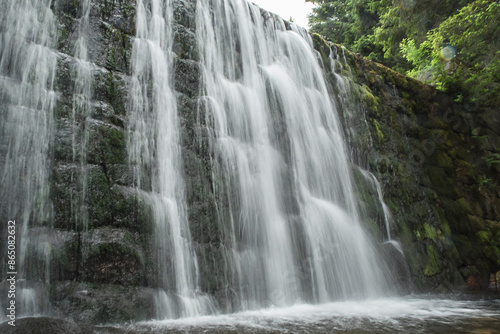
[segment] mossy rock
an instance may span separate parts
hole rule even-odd
[[[89,326],[82,324],[77,324],[68,320],[45,317],[28,317],[24,318],[16,319],[15,326],[11,326],[7,321],[1,324],[0,325],[0,332],[4,334],[23,334],[27,333],[36,334],[48,333],[55,334],[63,334],[70,333],[75,334],[94,333],[94,330]]]
[[[127,164],[126,141],[125,134],[122,129],[105,124],[96,123],[90,130],[88,148],[88,163],[100,165],[123,164]]]
[[[329,65],[329,58],[331,51],[331,49],[325,39],[318,34],[314,33],[310,36],[312,37],[313,45],[314,49],[318,51],[326,68],[329,68],[328,63]]]
[[[448,177],[444,169],[439,167],[430,166],[426,170],[426,174],[428,175],[430,183],[428,186],[436,191],[437,194],[453,199],[457,199],[463,197],[463,193],[457,186],[456,182]]]
[[[376,138],[378,143],[380,144],[384,142],[385,139],[384,134],[381,129],[382,128],[380,124],[377,120],[373,119],[372,118],[372,122],[374,129],[375,138]]]
[[[427,258],[428,256],[427,264],[424,270],[424,275],[427,276],[433,276],[440,273],[442,269],[441,257],[433,245],[428,245],[427,248]]]
[[[114,199],[110,189],[111,185],[104,171],[101,166],[90,165],[88,168],[87,183],[88,181],[88,213],[89,217],[88,228],[92,229],[99,226],[111,225],[113,220],[113,212],[112,207],[114,203]]]
[[[178,58],[199,61],[199,53],[196,35],[193,31],[189,29],[182,25],[174,25],[174,43],[172,49]]]
[[[432,155],[431,160],[436,166],[443,168],[453,168],[454,164],[451,158],[450,158],[445,152],[438,150]]]
[[[57,280],[61,281],[66,280],[73,280],[78,278],[80,273],[79,272],[80,250],[80,242],[79,238],[75,234],[75,238],[66,242],[62,248],[54,250],[52,254],[53,261],[52,261],[54,269],[50,279]]]
[[[119,243],[106,243],[99,244],[91,248],[89,254],[86,258],[84,265],[85,270],[84,281],[92,283],[100,283],[138,286],[142,283],[143,267],[140,257],[134,249]]]

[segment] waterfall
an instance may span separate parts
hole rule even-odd
[[[90,9],[90,0],[83,0],[81,6],[81,15],[77,29],[78,36],[75,43],[74,52],[74,70],[72,71],[74,84],[73,101],[71,117],[72,125],[72,159],[75,163],[79,163],[79,170],[71,176],[79,180],[73,180],[79,188],[77,192],[77,198],[72,199],[72,217],[76,224],[77,230],[86,232],[88,228],[88,212],[86,207],[88,182],[87,178],[88,174],[85,169],[87,152],[87,146],[89,138],[88,128],[91,109],[92,87],[92,72],[93,64],[88,61],[88,49],[87,45]]]
[[[40,230],[34,232],[34,228],[50,225],[52,216],[51,204],[49,200],[49,184],[50,165],[49,154],[53,136],[53,111],[57,93],[53,90],[57,58],[56,54],[52,49],[55,40],[56,28],[54,14],[50,8],[51,0],[21,0],[17,1],[1,0],[0,5],[0,95],[0,170],[1,176],[0,199],[0,215],[5,222],[1,226],[6,226],[7,220],[16,220],[16,265],[18,282],[34,276],[49,283],[50,246],[44,239],[46,234]],[[21,284],[18,290],[19,298],[32,300],[18,315],[32,315],[44,311],[49,302],[48,291],[43,288],[34,290]],[[0,234],[2,244],[6,246],[6,227]],[[2,262],[2,273],[5,274],[6,263]],[[2,254],[7,254],[6,248],[1,247]],[[6,257],[1,255],[4,262]]]
[[[362,227],[343,136],[335,105],[330,98],[321,67],[308,36],[303,30],[293,25],[287,27],[281,19],[267,14],[265,19],[258,7],[243,0],[198,0],[197,35],[202,65],[203,91],[200,125],[207,126],[214,173],[223,179],[213,186],[218,192],[219,223],[232,243],[227,255],[231,263],[233,284],[241,303],[235,307],[245,309],[273,305],[288,305],[300,302],[324,302],[348,298],[375,297],[385,289],[385,279],[375,249]]]
[[[155,263],[158,291],[155,301],[158,318],[190,317],[214,311],[209,298],[199,293],[199,274],[197,260],[193,249],[188,222],[182,166],[176,99],[172,89],[172,69],[173,65],[172,42],[172,9],[170,0],[152,0],[147,3],[137,0],[136,35],[133,46],[131,65],[132,70],[129,101],[129,159],[134,168],[134,173],[139,196],[148,203],[151,209],[154,222],[154,234],[153,255]]]
[[[383,195],[382,190],[380,183],[374,175],[370,172],[363,169],[359,168],[359,170],[368,182],[374,186],[376,190],[377,195],[379,204],[382,209],[384,224],[386,232],[386,242],[393,242],[391,234],[391,227],[393,219],[389,209],[385,203],[383,199]]]
[[[382,296],[386,289],[385,267],[379,259],[378,249],[365,232],[353,178],[337,107],[325,80],[319,55],[313,50],[309,32],[243,0],[198,0],[188,4],[174,0],[135,0],[135,5],[112,1],[104,7],[90,0],[68,3],[49,0],[0,0],[0,212],[2,219],[17,220],[17,255],[19,316],[65,314],[81,310],[79,292],[94,290],[98,293],[84,293],[94,311],[109,307],[102,294],[105,284],[123,284],[123,290],[151,298],[155,311],[153,316],[148,308],[144,313],[159,320],[305,303],[317,303]],[[116,130],[120,135],[126,127],[128,161],[92,161],[93,149],[112,138],[92,138],[93,126],[111,126],[100,118],[98,106],[111,102],[103,74],[113,77],[117,71],[124,80],[118,99],[124,99],[109,113],[120,117]],[[205,245],[197,221],[188,215],[196,180],[186,179],[185,162],[198,142],[203,149],[201,163],[208,163],[201,187],[210,195],[193,201],[211,201],[203,222],[220,232]],[[109,210],[111,219],[92,218],[93,189],[89,171],[100,163],[103,170],[114,166],[100,186],[107,195],[101,210]],[[114,276],[133,274],[134,279],[109,283],[106,268],[118,261],[103,250],[118,244],[131,253],[143,272],[128,273],[127,263],[116,263]],[[191,64],[186,75],[189,84],[201,84],[200,89],[181,97],[190,103],[179,102],[174,83],[176,64]],[[119,44],[106,49],[109,57],[119,50],[127,69],[104,65],[106,53],[90,52],[110,41],[101,27],[112,27]],[[186,138],[184,109],[193,107],[189,112],[198,116],[192,128],[200,132],[199,138]],[[101,271],[98,279],[92,276],[91,252],[97,253]],[[388,240],[390,217],[379,184],[375,183],[386,219]],[[105,237],[97,244],[90,240],[95,231],[111,231],[115,237]],[[118,136],[112,139],[120,156],[126,140]],[[180,10],[193,10],[196,2],[195,23]],[[55,89],[56,74],[61,93],[70,95],[57,100]],[[193,41],[185,55],[173,50]],[[5,280],[6,257],[2,256],[1,280]],[[135,13],[135,30],[124,26]],[[5,228],[0,233],[1,240],[7,240]],[[59,215],[71,223],[59,224]],[[58,101],[57,125],[53,116]],[[65,157],[57,155],[60,144]],[[64,178],[58,168],[65,168]],[[58,58],[62,66],[57,73]],[[68,192],[57,191],[67,186]]]
[[[356,141],[357,134],[354,129],[361,127],[367,134],[367,145],[373,148],[373,139],[370,134],[369,130],[368,119],[363,109],[361,113],[364,117],[359,117],[360,111],[353,112],[352,107],[356,108],[356,103],[353,101],[351,84],[352,72],[350,67],[343,64],[347,64],[344,47],[339,53],[338,49],[335,56],[332,52],[329,57],[330,70],[335,79],[334,81],[338,92],[337,98],[343,107],[344,128],[348,131],[347,136],[350,142]],[[381,184],[373,173],[361,167],[368,168],[365,155],[358,152],[353,146],[357,146],[352,142],[353,155],[352,159],[357,163],[357,171],[361,173],[366,182],[366,185],[371,185],[375,190],[378,201],[378,206],[382,211],[383,221],[385,229],[385,240],[384,245],[390,244],[400,253],[398,256],[402,255],[404,258],[404,253],[398,241],[393,240],[391,230],[393,223],[393,218],[390,210],[384,200]],[[346,77],[338,73],[347,73]],[[361,126],[356,124],[356,122],[362,122]],[[363,190],[368,192],[368,189]]]

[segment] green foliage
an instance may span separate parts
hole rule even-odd
[[[312,27],[312,31],[316,32],[327,37],[333,41],[344,45],[355,52],[359,52],[367,56],[371,54],[375,59],[381,53],[381,49],[374,43],[373,30],[379,20],[380,14],[380,9],[386,8],[382,5],[391,2],[387,0],[372,0],[368,1],[358,0],[335,0],[331,1],[323,0],[305,0],[317,4],[310,18],[310,22]]]
[[[491,188],[494,189],[497,187],[497,181],[496,183],[493,179],[489,178],[485,175],[483,175],[483,176],[479,178],[478,183],[480,187],[486,186]]]
[[[417,48],[416,43],[413,39],[404,38],[400,44],[400,51],[402,55],[407,61],[413,65],[412,69],[408,70],[406,74],[410,76],[425,82],[429,80],[424,74],[431,71],[431,63],[429,59],[430,51],[427,43],[423,43]]]
[[[485,0],[477,0],[461,9],[457,14],[449,17],[435,29],[428,32],[427,39],[419,46],[418,51],[422,57],[416,72],[409,74],[413,75],[422,73],[422,69],[430,70],[433,83],[440,89],[455,92],[463,93],[465,97],[473,101],[478,101],[489,104],[498,102],[500,94],[500,26],[500,3]],[[445,54],[449,50],[456,51],[456,53]],[[412,55],[406,49],[406,55]],[[403,44],[400,48],[405,51]]]
[[[440,260],[440,256],[438,252],[432,245],[428,245],[427,248],[427,255],[428,257],[427,264],[424,270],[424,275],[427,276],[432,276],[437,274],[441,271]]]
[[[311,30],[320,34],[337,43],[343,44],[349,49],[422,81],[433,84],[439,89],[454,93],[458,96],[458,103],[467,100],[496,105],[500,102],[500,19],[500,2],[490,0],[305,0],[316,5],[310,18]]]
[[[488,166],[491,166],[500,164],[500,154],[496,153],[493,153],[491,157],[486,159],[486,162]]]
[[[349,49],[373,60],[378,61],[399,71],[404,72],[412,68],[412,64],[405,59],[399,49],[399,43],[405,39],[414,39],[418,45],[426,39],[426,35],[429,30],[435,28],[446,18],[473,0],[376,0],[305,0],[316,5],[310,18],[311,30],[325,36],[332,41],[345,45]]]

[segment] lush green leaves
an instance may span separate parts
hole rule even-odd
[[[305,0],[317,4],[310,18],[312,30],[363,55],[416,78],[435,85],[440,89],[451,91],[470,99],[497,100],[500,95],[499,81],[500,71],[500,2],[490,0],[329,0]]]
[[[449,17],[435,29],[428,32],[427,39],[417,47],[415,41],[411,39],[403,40],[400,46],[402,55],[415,66],[408,74],[419,79],[425,78],[440,89],[465,94],[469,100],[478,100],[485,103],[497,103],[500,98],[500,24],[500,3],[484,0],[478,0],[460,9],[458,13]]]

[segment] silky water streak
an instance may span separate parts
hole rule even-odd
[[[56,100],[54,89],[57,55],[53,49],[56,38],[56,21],[50,6],[51,0],[24,0],[12,1],[0,0],[0,75],[0,175],[1,179],[0,196],[0,216],[4,219],[16,220],[18,253],[16,266],[18,283],[17,296],[19,311],[18,316],[31,316],[46,312],[49,307],[49,293],[51,249],[45,233],[46,226],[52,223],[52,210],[49,198],[50,153],[53,141],[54,119],[53,113]],[[24,280],[30,276],[40,278],[37,282],[28,282]],[[1,279],[5,277],[6,263],[2,262]],[[2,230],[0,236],[5,247],[7,238]],[[2,245],[1,254],[7,254]]]
[[[320,65],[309,36],[304,30],[260,9],[244,0],[198,0],[197,35],[202,65],[203,102],[199,112],[201,125],[207,128],[214,172],[222,178],[218,204],[221,229],[225,231],[232,243],[226,255],[231,265],[231,291],[236,291],[240,303],[232,309],[249,309],[273,305],[282,306],[303,302],[320,303],[336,300],[376,297],[386,290],[384,271],[371,240],[362,228],[348,159],[335,105],[330,98]]]
[[[199,293],[198,282],[199,277],[197,260],[192,244],[188,221],[182,167],[178,116],[175,96],[171,85],[173,60],[172,48],[172,15],[171,0],[157,0],[145,1],[137,0],[136,35],[133,46],[131,65],[132,71],[130,88],[129,115],[129,160],[134,169],[135,180],[139,197],[149,206],[154,222],[154,241],[152,248],[158,291],[155,299],[157,319],[195,316],[213,312],[214,308],[209,298]]]

